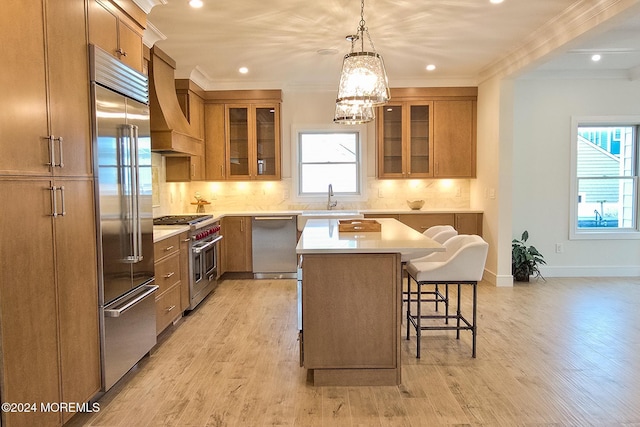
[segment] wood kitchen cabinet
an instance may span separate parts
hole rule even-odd
[[[0,72],[3,102],[0,120],[0,199],[11,202],[3,211],[0,246],[0,397],[3,402],[33,402],[37,404],[59,402],[86,402],[97,394],[101,388],[96,238],[91,152],[89,85],[85,0],[44,0],[26,2],[10,1],[4,3],[0,21],[4,57],[10,58]],[[3,412],[1,424],[6,426],[61,425],[70,419],[74,413],[46,412],[31,413]],[[16,224],[28,224],[28,233]]]
[[[50,174],[70,176],[91,176],[90,130],[88,68],[84,0],[59,1],[55,0],[25,2],[14,1],[4,2],[0,22],[0,35],[4,57],[10,59],[0,70],[0,86],[2,90],[2,103],[0,107],[0,126],[2,130],[0,148],[0,175],[41,175]]]
[[[453,178],[476,177],[476,100],[439,100],[434,102],[434,177]]]
[[[420,232],[422,232],[431,227],[437,225],[451,225],[457,230],[459,234],[474,234],[482,236],[482,213],[425,213],[423,214],[398,214],[398,220]]]
[[[156,331],[158,335],[173,322],[181,317],[182,312],[181,307],[181,259],[180,255],[181,243],[181,238],[179,234],[154,242],[154,252],[155,284],[160,287],[156,293]]]
[[[252,254],[252,234],[251,217],[237,216],[225,216],[221,222],[221,234],[224,236],[222,240],[222,258],[223,272],[251,272],[253,267]]]
[[[280,114],[281,90],[269,91],[216,91],[206,92],[205,107],[205,151],[207,179],[242,180],[279,180],[281,176],[281,145]],[[218,154],[224,154],[224,163],[220,164]],[[213,107],[215,105],[224,105],[224,109]]]
[[[131,0],[121,0],[113,2],[109,0],[89,0],[89,42],[100,47],[127,65],[142,73],[144,69],[143,64],[143,46],[142,37],[146,24],[146,14]]]
[[[0,313],[2,360],[1,402],[35,402],[40,408],[40,403],[57,402],[85,402],[97,394],[101,387],[95,216],[93,205],[93,180],[83,178],[70,178],[50,180],[35,177],[15,178],[0,177],[0,200],[11,200],[11,207],[3,210],[3,220],[0,225]],[[72,417],[73,413],[45,412],[39,411],[31,413],[2,412],[2,425],[12,426],[61,425]],[[24,229],[15,224],[28,224],[28,239]]]
[[[433,176],[433,102],[416,102],[414,103],[405,102],[397,103],[390,103],[379,109],[378,132],[378,178],[424,178]]]
[[[205,112],[204,101],[202,97],[204,91],[188,79],[180,79],[176,81],[176,92],[179,104],[192,129],[192,134],[204,141],[205,135]],[[200,155],[186,156],[166,156],[166,182],[200,181],[205,179],[205,155],[204,152]]]
[[[392,102],[378,109],[377,120],[377,174],[379,178],[451,178],[476,177],[476,110],[477,88],[402,88],[391,90]]]

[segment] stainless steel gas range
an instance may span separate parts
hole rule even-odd
[[[221,228],[218,221],[213,219],[213,215],[172,215],[154,218],[154,226],[179,225],[189,226],[189,288],[190,302],[188,310],[192,310],[209,294],[215,289],[219,275],[218,260],[219,244],[222,238],[220,232]]]

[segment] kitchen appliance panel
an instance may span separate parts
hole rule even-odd
[[[258,279],[267,278],[296,278],[297,266],[296,249],[296,216],[261,216],[252,218],[252,253],[254,277]]]
[[[107,306],[103,309],[105,334],[104,341],[104,355],[105,359],[104,384],[106,391],[110,388],[140,360],[156,343],[156,317],[155,296],[158,286],[140,286],[136,291],[118,299]]]

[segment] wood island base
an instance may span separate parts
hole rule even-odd
[[[400,339],[401,258],[399,253],[338,253],[334,254],[304,254],[302,264],[302,279],[303,348],[304,366],[313,372],[313,382],[315,386],[336,385],[399,385],[401,380]]]

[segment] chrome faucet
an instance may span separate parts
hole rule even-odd
[[[331,198],[334,195],[333,190],[331,182],[328,186],[328,193],[327,210],[331,210],[332,208],[337,206],[337,201],[332,201]]]

